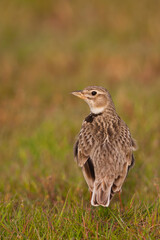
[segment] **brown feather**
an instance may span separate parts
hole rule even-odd
[[[101,105],[104,106],[104,110],[98,114],[92,113],[87,116],[84,121],[81,129],[74,149],[74,153],[77,163],[82,169],[84,177],[90,189],[93,193],[92,195],[91,204],[95,206],[100,205],[105,206],[109,206],[110,201],[116,192],[121,191],[122,186],[129,170],[133,166],[134,162],[133,150],[137,149],[136,148],[136,143],[134,139],[132,139],[129,129],[125,123],[117,114],[112,100],[110,95],[106,89],[98,87],[89,87],[83,90],[86,96],[90,96],[88,101],[92,108],[90,109],[94,109],[94,100],[97,111],[97,106],[101,107]],[[97,91],[97,99],[89,95],[92,91]]]

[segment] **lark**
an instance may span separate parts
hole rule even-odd
[[[133,151],[136,150],[136,141],[131,136],[130,130],[122,119],[118,116],[110,94],[105,88],[96,86],[90,86],[81,91],[74,91],[72,94],[84,100],[89,106],[91,112],[84,120],[79,134],[74,147],[74,157],[79,167],[81,167],[85,179],[92,194],[91,199],[91,205],[108,207],[115,193],[120,192],[129,170],[133,166],[135,159],[134,161]]]

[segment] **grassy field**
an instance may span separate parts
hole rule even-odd
[[[82,1],[48,0],[44,1],[18,0],[7,1],[1,0],[0,5],[0,147],[0,239],[123,239],[138,239],[142,240],[155,239],[160,239],[160,94],[160,2],[147,0],[137,1],[120,1]],[[68,93],[72,91],[82,89],[89,85],[98,85],[106,87],[111,93],[119,115],[125,120],[138,143],[139,149],[135,154],[136,162],[134,167],[130,172],[124,185],[122,194],[123,210],[116,196],[113,200],[109,208],[97,207],[92,207],[89,202],[90,196],[81,172],[73,159],[73,145],[84,118],[89,112],[88,105]]]

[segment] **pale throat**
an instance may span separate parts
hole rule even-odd
[[[103,112],[106,108],[106,104],[103,104],[102,106],[102,104],[98,106],[96,105],[98,104],[94,104],[96,103],[92,101],[88,101],[88,99],[84,100],[86,101],[90,108],[91,113],[95,114],[99,114]]]
[[[97,114],[101,113],[105,110],[105,106],[101,107],[99,107],[89,106],[92,113]]]

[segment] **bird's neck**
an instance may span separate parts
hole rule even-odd
[[[117,116],[117,113],[114,107],[111,106],[111,107],[106,108],[104,112],[103,113],[104,116],[107,116],[113,118],[111,117]]]
[[[91,113],[95,114],[99,114],[104,112],[105,111],[105,107],[90,107]]]
[[[95,114],[108,113],[112,113],[112,114],[116,113],[116,111],[114,105],[115,104],[108,106],[107,105],[99,107],[94,107],[96,106],[92,107],[94,106],[90,106],[91,113]]]

